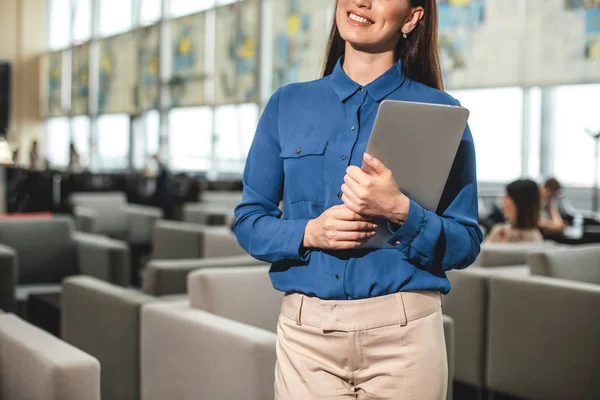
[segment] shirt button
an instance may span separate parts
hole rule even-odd
[[[362,87],[361,86],[359,90],[362,92],[364,91],[364,88]]]
[[[336,279],[340,279],[340,274],[337,274],[335,275]]]
[[[301,149],[299,148],[296,149],[296,154],[300,154],[301,153]]]
[[[342,160],[345,160],[347,158],[346,155],[343,155],[342,158]]]
[[[400,241],[396,241],[395,244],[395,245],[399,245],[402,243]]]
[[[343,192],[338,192],[337,195],[338,198],[341,198],[343,194],[341,193]]]
[[[353,124],[350,129],[352,130],[350,131],[354,131],[355,130],[355,126]]]

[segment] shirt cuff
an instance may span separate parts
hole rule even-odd
[[[406,249],[419,233],[421,231],[425,217],[425,210],[411,199],[410,203],[408,215],[403,225],[398,228],[388,221],[388,227],[392,236],[388,239],[388,243],[393,246]]]
[[[289,236],[284,242],[286,258],[305,262],[309,262],[312,250],[303,248],[303,241],[305,232],[309,219],[301,219],[297,220],[287,220],[287,224],[291,225],[289,230],[290,234]]]

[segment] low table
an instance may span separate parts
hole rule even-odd
[[[27,304],[27,310],[29,322],[41,328],[58,337],[60,337],[61,302],[61,293],[53,293],[51,294],[34,294],[30,295]]]

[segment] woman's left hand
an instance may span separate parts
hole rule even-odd
[[[407,219],[410,203],[408,197],[401,192],[391,171],[379,160],[365,152],[364,157],[364,170],[355,166],[347,167],[344,183],[341,188],[343,195],[341,199],[348,208],[361,215],[369,217],[381,217],[395,224],[402,224]]]

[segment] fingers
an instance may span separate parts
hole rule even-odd
[[[371,171],[378,175],[379,175],[383,174],[386,170],[387,169],[383,163],[378,159],[374,157],[367,153],[364,153],[363,159],[365,164],[371,169]]]
[[[345,221],[339,220],[336,221],[335,228],[339,231],[371,231],[377,229],[377,224],[371,222],[361,221]]]
[[[369,178],[368,174],[360,168],[356,166],[349,166],[346,170],[346,174],[359,184],[366,184]]]
[[[330,212],[332,217],[338,220],[347,221],[366,221],[370,222],[370,219],[359,214],[353,211],[344,204],[333,206],[328,210]],[[343,196],[341,200],[344,200]]]
[[[372,237],[377,233],[374,231],[339,231],[332,233],[332,237],[328,239],[339,242],[346,242],[351,241],[353,242],[366,241]]]

